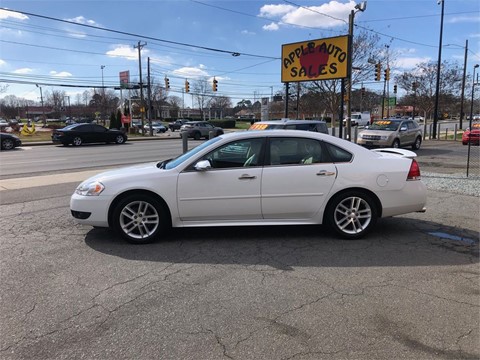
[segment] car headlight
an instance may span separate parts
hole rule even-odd
[[[75,193],[79,195],[86,196],[97,196],[101,194],[105,187],[101,182],[97,181],[93,181],[89,182],[83,183],[81,185],[76,188]]]
[[[381,140],[388,140],[389,136],[381,136]]]

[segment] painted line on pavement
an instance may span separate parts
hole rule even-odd
[[[94,175],[98,174],[102,172],[102,170],[91,170],[87,171],[61,174],[47,175],[20,178],[16,178],[0,180],[0,191],[9,190],[22,189],[40,186],[54,185],[56,184],[72,182],[81,182]]]

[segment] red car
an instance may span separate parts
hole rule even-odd
[[[480,122],[474,122],[473,124],[472,122],[472,127],[467,128],[463,133],[462,138],[462,143],[463,145],[467,145],[469,143],[473,145],[479,145],[480,143]]]

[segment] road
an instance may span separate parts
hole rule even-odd
[[[158,144],[104,145],[74,149],[42,147],[17,152],[23,156],[41,159],[50,158],[42,151],[68,151],[67,161],[55,168],[56,163],[48,162],[57,181],[47,185],[0,191],[0,225],[2,232],[0,247],[0,359],[315,359],[480,359],[478,217],[478,201],[467,196],[429,190],[427,212],[382,219],[372,234],[360,241],[340,241],[323,227],[290,227],[175,229],[158,243],[142,246],[128,245],[112,232],[75,224],[69,213],[69,196],[78,182],[63,182],[59,168],[74,170],[73,164],[80,163],[79,151],[90,156],[92,161],[79,164],[84,170],[106,165],[103,155],[108,150],[115,159],[131,154],[133,159],[151,159],[152,154],[177,150],[165,140]],[[5,159],[20,161],[16,152],[1,155],[2,168]],[[46,174],[30,164],[25,174]],[[26,169],[18,165],[16,177]]]

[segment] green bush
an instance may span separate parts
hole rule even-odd
[[[236,127],[236,121],[233,119],[213,119],[209,121],[212,125],[217,126],[223,128],[232,129]]]

